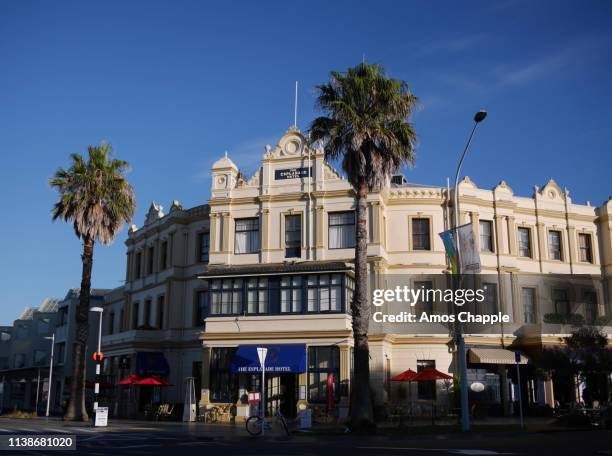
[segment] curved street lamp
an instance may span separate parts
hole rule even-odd
[[[455,335],[459,361],[460,373],[461,418],[462,428],[463,431],[469,431],[470,427],[469,414],[468,391],[465,341],[462,332],[461,324],[457,323]],[[459,177],[462,165],[470,146],[478,125],[481,122],[486,118],[487,114],[486,110],[480,110],[474,116],[474,125],[467,143],[461,156],[456,171],[454,189],[454,218],[455,238],[457,257],[457,261],[459,276],[461,273],[461,251],[457,229],[459,225],[459,204],[458,191]],[[460,279],[456,282],[460,284]]]

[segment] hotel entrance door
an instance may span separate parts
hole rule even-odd
[[[295,418],[297,411],[298,385],[297,374],[288,373],[282,374],[266,374],[266,415],[273,416],[279,409],[285,417]]]

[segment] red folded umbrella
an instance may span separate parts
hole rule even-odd
[[[118,382],[119,385],[128,385],[137,384],[138,381],[142,379],[141,377],[135,374],[130,375],[130,376],[123,379]]]
[[[410,369],[407,370],[391,378],[391,381],[402,382],[409,381],[407,382],[414,381],[414,377],[418,374]]]
[[[149,386],[159,386],[163,387],[172,386],[174,385],[170,383],[165,380],[155,376],[153,376],[149,377],[143,378],[135,382],[136,385]]]
[[[413,378],[413,381],[425,381],[446,380],[451,380],[454,378],[447,374],[441,372],[431,367],[426,367]]]

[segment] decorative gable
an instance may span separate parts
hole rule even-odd
[[[159,205],[154,202],[153,201],[147,213],[145,221],[145,225],[148,225],[164,217],[163,206]]]

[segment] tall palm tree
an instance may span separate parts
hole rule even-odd
[[[368,332],[370,309],[367,293],[367,235],[366,228],[368,191],[383,189],[393,173],[397,172],[402,164],[413,165],[415,158],[416,134],[410,119],[417,100],[404,81],[388,78],[381,66],[363,62],[345,73],[331,72],[329,83],[317,87],[317,106],[325,115],[315,119],[310,126],[311,141],[323,141],[326,159],[341,160],[343,169],[356,194],[355,290],[351,307],[354,344],[354,375],[351,398],[351,421],[354,429],[366,429],[373,426],[373,410],[370,387]]]
[[[72,223],[77,237],[83,242],[81,287],[76,314],[77,329],[73,352],[73,368],[69,402],[64,419],[85,422],[88,418],[85,406],[85,376],[86,346],[88,335],[88,315],[90,304],[91,274],[92,270],[94,245],[96,241],[105,244],[110,244],[121,229],[124,222],[130,223],[135,210],[135,195],[132,187],[124,175],[129,166],[127,162],[111,158],[111,148],[107,143],[96,147],[92,146],[88,147],[88,161],[78,153],[71,154],[71,163],[68,169],[59,168],[50,182],[51,186],[59,192],[59,199],[52,209],[52,220],[60,219]]]

